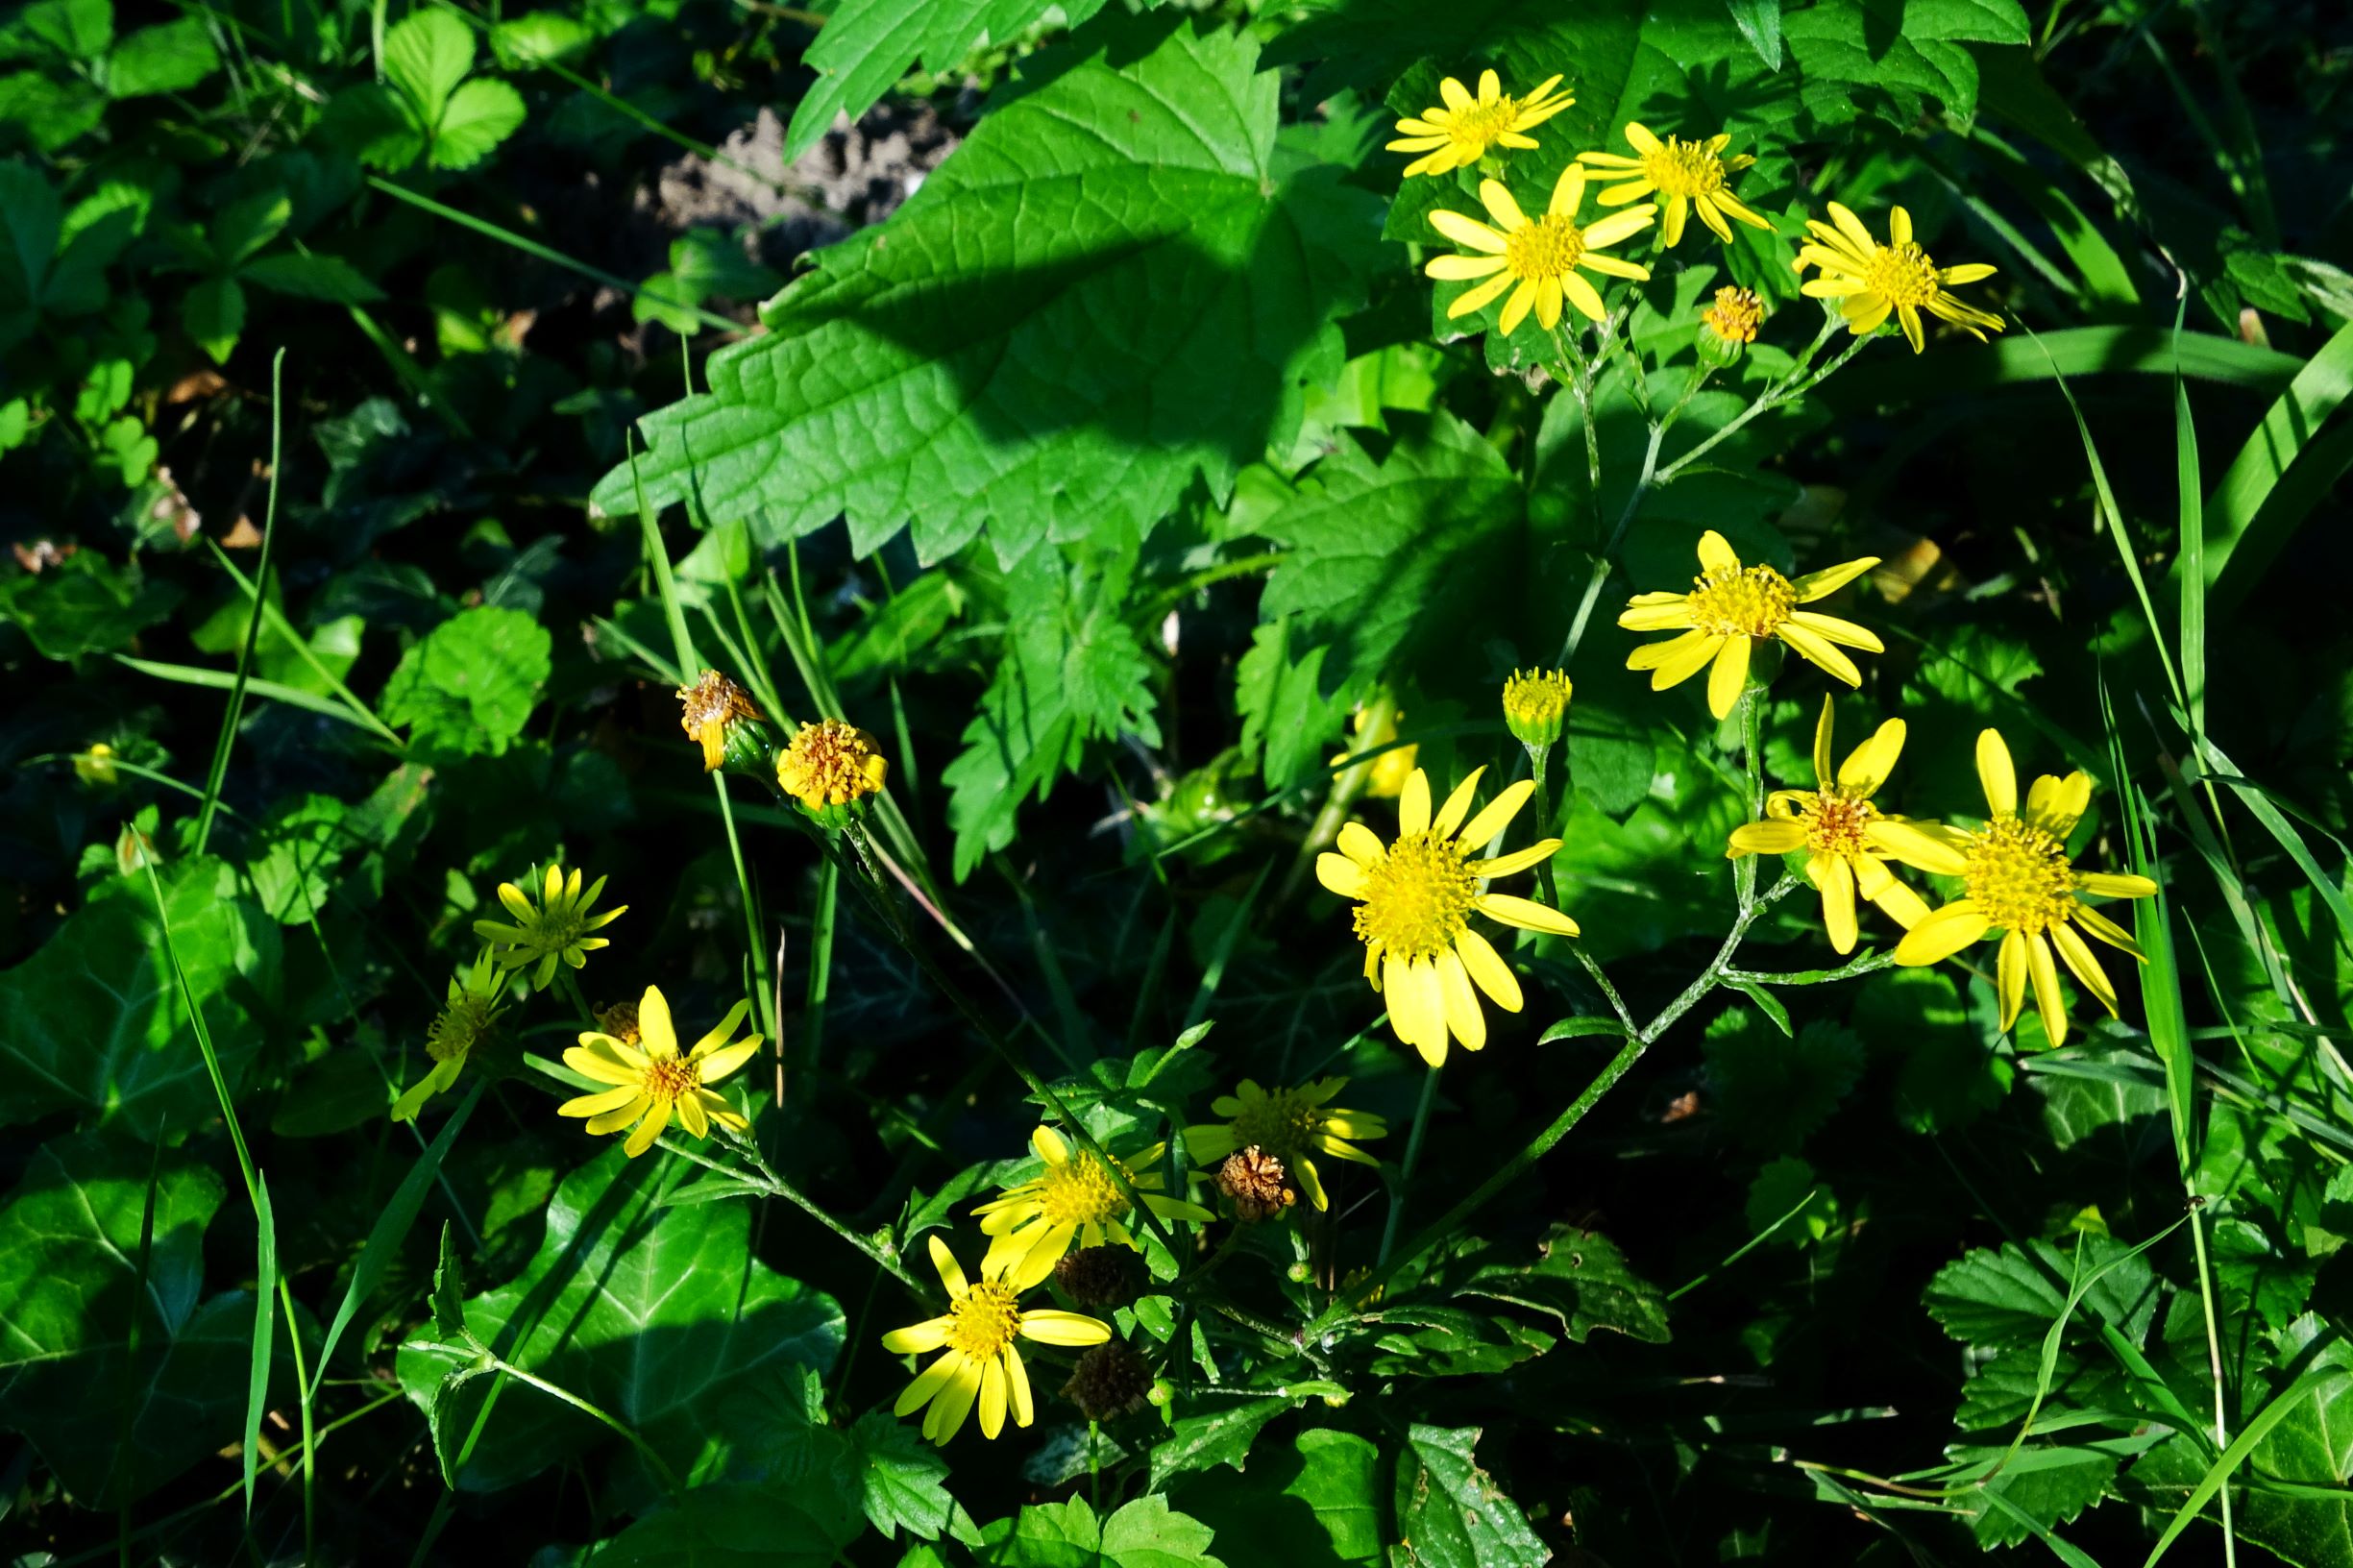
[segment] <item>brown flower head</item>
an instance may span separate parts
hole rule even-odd
[[[1231,1200],[1237,1217],[1249,1223],[1277,1216],[1296,1203],[1298,1192],[1282,1161],[1255,1143],[1229,1156],[1220,1165],[1216,1179],[1220,1190]]]
[[[630,1045],[641,1043],[637,1001],[624,1000],[596,1010],[595,1016],[601,1032]]]
[[[830,718],[803,724],[776,761],[776,775],[781,789],[812,812],[848,805],[882,790],[889,767],[873,735],[842,721]]]
[[[1138,1255],[1124,1246],[1105,1245],[1076,1249],[1061,1257],[1054,1265],[1055,1280],[1075,1304],[1087,1310],[1115,1309],[1133,1301],[1138,1293]]]
[[[681,727],[701,748],[706,772],[719,770],[726,759],[730,728],[748,721],[756,724],[765,721],[745,689],[716,670],[705,670],[694,686],[677,688],[676,695],[682,702]]]
[[[1091,1421],[1106,1420],[1139,1409],[1150,1395],[1154,1382],[1150,1368],[1141,1357],[1123,1343],[1115,1341],[1097,1345],[1081,1354],[1063,1391]]]

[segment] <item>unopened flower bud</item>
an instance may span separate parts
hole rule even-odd
[[[1506,682],[1502,694],[1502,705],[1508,729],[1532,754],[1544,752],[1559,740],[1573,689],[1564,671],[1539,669],[1523,673],[1515,670]]]

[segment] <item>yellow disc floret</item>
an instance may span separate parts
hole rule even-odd
[[[1994,927],[2034,934],[2067,919],[2074,904],[2075,874],[2062,845],[2050,833],[2014,818],[2000,818],[1968,837],[1963,848],[1967,894]]]
[[[777,762],[777,779],[782,790],[813,812],[828,805],[844,806],[882,790],[889,766],[872,735],[842,721],[830,718],[802,725]]]
[[[1796,591],[1787,578],[1770,566],[1756,565],[1727,574],[1711,573],[1697,578],[1690,594],[1690,618],[1694,628],[1710,634],[1762,638],[1771,636],[1788,620],[1799,600]]]
[[[1431,960],[1451,947],[1465,928],[1478,893],[1478,880],[1451,840],[1428,831],[1400,837],[1379,863],[1363,870],[1362,903],[1353,912],[1355,935],[1379,951],[1407,962]]]
[[[1712,194],[1724,186],[1726,170],[1723,160],[1707,142],[1669,135],[1653,149],[1640,155],[1642,176],[1663,196],[1692,198]]]
[[[1107,1169],[1095,1159],[1083,1154],[1059,1164],[1049,1164],[1042,1178],[1043,1186],[1041,1202],[1049,1224],[1098,1225],[1124,1217],[1132,1207]],[[1120,1171],[1134,1186],[1133,1175],[1121,1164]]]
[[[967,1289],[949,1308],[945,1346],[976,1360],[1000,1356],[1016,1339],[1020,1317],[1014,1291],[1001,1282],[987,1279]]]

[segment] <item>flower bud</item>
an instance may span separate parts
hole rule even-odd
[[[1573,688],[1566,673],[1556,670],[1535,670],[1524,673],[1515,671],[1503,686],[1502,707],[1509,730],[1532,755],[1547,751],[1560,737]]]
[[[1716,291],[1713,304],[1702,314],[1703,326],[1695,344],[1702,363],[1718,368],[1728,367],[1740,358],[1747,345],[1755,341],[1763,317],[1762,300],[1751,289],[1727,286]]]

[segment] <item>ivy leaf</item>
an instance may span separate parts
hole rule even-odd
[[[908,526],[920,561],[944,559],[988,526],[999,560],[1017,563],[1042,538],[1070,539],[1119,527],[1140,538],[1199,474],[1221,493],[1238,469],[1297,429],[1300,384],[1340,352],[1332,318],[1357,297],[1378,235],[1374,198],[1341,186],[1336,167],[1280,172],[1273,159],[1279,80],[1257,71],[1254,40],[1177,26],[1148,49],[1146,33],[1121,29],[1031,64],[1030,83],[1003,102],[890,221],[832,249],[763,311],[771,333],[712,355],[708,391],[646,419],[649,451],[635,469],[654,505],[688,502],[704,524],[747,520],[764,545],[808,532],[846,513],[856,551],[864,556]],[[598,484],[595,504],[617,516],[636,509],[632,471],[624,465]]]
[[[1399,1542],[1390,1558],[1397,1568],[1539,1568],[1552,1556],[1518,1507],[1476,1461],[1474,1451],[1481,1434],[1480,1428],[1446,1429],[1416,1422],[1409,1432],[1409,1451],[1398,1458],[1395,1499]]]
[[[25,963],[0,975],[0,1062],[10,1074],[10,1090],[0,1097],[0,1125],[19,1124],[64,1111],[126,1127],[137,1138],[152,1139],[166,1126],[184,1130],[215,1114],[216,1101],[179,991],[168,966],[153,896],[143,877],[110,879]],[[205,1009],[230,1092],[241,1088],[261,1042],[242,1000],[258,988],[273,991],[281,951],[277,926],[235,893],[233,875],[215,858],[170,863],[161,869],[164,912],[189,992]]]
[[[1174,1495],[1177,1504],[1211,1527],[1220,1542],[1248,1542],[1257,1560],[1297,1564],[1357,1565],[1372,1568],[1382,1561],[1385,1508],[1379,1491],[1380,1450],[1358,1434],[1326,1428],[1300,1432],[1290,1446],[1263,1444],[1247,1473],[1215,1472],[1187,1481]]]
[[[1017,1518],[987,1526],[976,1557],[993,1568],[1225,1568],[1220,1558],[1208,1555],[1213,1532],[1204,1524],[1170,1507],[1165,1498],[1156,1494],[1134,1500],[1101,1520],[1084,1499],[1024,1507]]]
[[[218,1175],[177,1152],[156,1161],[146,1146],[84,1133],[43,1145],[0,1211],[0,1422],[25,1434],[77,1504],[107,1508],[152,1491],[237,1438],[247,1370],[253,1359],[254,1300],[248,1291],[203,1298],[203,1237],[224,1195]],[[138,1266],[152,1167],[154,1216],[143,1288]],[[139,1317],[137,1360],[129,1361],[132,1312]]]
[[[844,0],[805,54],[804,63],[819,74],[794,111],[782,158],[789,162],[800,157],[831,128],[840,113],[856,121],[920,59],[935,75],[947,69],[986,40],[995,44],[1009,43],[1056,8],[1068,27],[1076,27],[1100,11],[1105,0]]]
[[[1378,464],[1346,433],[1334,454],[1317,466],[1299,497],[1262,524],[1262,532],[1288,551],[1269,577],[1260,605],[1262,624],[1287,620],[1289,655],[1296,666],[1316,647],[1331,648],[1320,677],[1325,692],[1358,695],[1393,668],[1409,667],[1439,646],[1451,646],[1462,628],[1489,620],[1497,595],[1510,593],[1510,564],[1522,547],[1524,511],[1520,484],[1499,453],[1465,423],[1440,412],[1406,437]]]
[[[464,1325],[503,1359],[572,1391],[624,1421],[684,1471],[710,1463],[712,1416],[736,1385],[768,1370],[829,1366],[842,1342],[845,1319],[832,1299],[767,1268],[748,1253],[749,1209],[741,1204],[659,1205],[662,1164],[628,1161],[617,1146],[570,1175],[553,1194],[540,1249],[516,1279],[463,1304]],[[467,1464],[458,1469],[455,1458],[481,1409],[488,1380],[461,1381],[466,1355],[421,1333],[401,1346],[396,1363],[403,1385],[429,1421],[445,1472],[461,1491],[495,1491],[611,1438],[612,1433],[552,1399],[524,1387],[503,1393]],[[629,1452],[623,1460],[633,1478],[638,1459]]]

